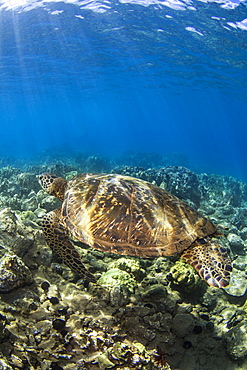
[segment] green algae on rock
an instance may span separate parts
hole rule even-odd
[[[136,285],[136,282],[134,278],[128,273],[117,268],[114,268],[109,270],[102,274],[98,281],[98,283],[105,286],[109,286],[111,287],[119,285],[121,286],[125,286],[129,291],[133,293]]]
[[[170,270],[169,276],[169,280],[174,284],[174,288],[180,289],[183,291],[187,292],[191,292],[197,289],[202,287],[203,283],[199,276],[195,273],[194,269],[189,266],[179,259]]]
[[[121,270],[125,271],[132,274],[135,278],[137,281],[141,281],[146,275],[146,272],[141,266],[140,260],[137,260],[133,258],[129,257],[130,258],[124,257],[120,257],[109,264],[109,268],[111,269],[113,268],[117,268]]]

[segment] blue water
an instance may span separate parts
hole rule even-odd
[[[168,157],[174,155],[185,158],[189,168],[206,172],[231,175],[246,181],[247,133],[247,10],[245,1],[232,0],[210,1],[161,1],[157,0],[103,1],[60,1],[0,0],[0,71],[1,75],[0,96],[1,138],[0,157],[21,158],[30,162],[47,151],[52,154],[56,149],[73,154],[78,151],[104,156],[108,158],[117,158],[127,151],[142,153],[157,153]]]

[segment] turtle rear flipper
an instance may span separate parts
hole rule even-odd
[[[230,274],[232,270],[231,263],[227,255],[226,249],[222,247],[216,242],[210,242],[200,245],[193,245],[183,252],[181,258],[186,262],[194,267],[202,278],[207,281],[208,284],[214,287],[220,288],[228,286],[230,281]]]
[[[64,263],[74,272],[82,278],[89,282],[95,283],[96,281],[95,277],[89,272],[83,264],[80,256],[73,244],[70,240],[69,235],[67,231],[64,227],[60,221],[61,208],[59,208],[53,211],[52,211],[45,215],[42,224],[43,229],[47,243],[53,251],[59,255],[63,260]]]

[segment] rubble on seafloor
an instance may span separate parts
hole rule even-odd
[[[54,255],[46,243],[40,225],[43,215],[58,206],[60,202],[40,189],[36,175],[47,170],[69,178],[82,171],[78,166],[55,166],[35,166],[25,172],[8,166],[0,169],[0,333],[0,370],[20,369],[57,370],[139,369],[152,370],[160,369],[185,370],[223,370],[247,369],[247,306],[246,299],[247,277],[246,272],[247,252],[247,185],[229,177],[195,173],[182,167],[173,166],[146,170],[139,167],[116,167],[110,171],[139,177],[157,184],[189,203],[209,218],[227,234],[223,241],[230,250],[233,261],[233,276],[230,286],[224,289],[211,288],[197,275],[195,271],[176,256],[145,259],[103,253],[78,242],[76,244],[86,266],[99,281],[86,287],[62,262],[59,257]],[[95,166],[102,162],[95,160]]]

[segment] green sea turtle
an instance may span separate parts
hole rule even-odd
[[[62,201],[61,207],[45,215],[43,222],[44,233],[49,246],[62,257],[65,263],[77,274],[89,281],[95,282],[95,278],[84,266],[79,255],[70,239],[69,234],[83,242],[102,251],[126,255],[132,255],[142,257],[155,257],[181,254],[181,258],[196,269],[201,277],[206,280],[209,285],[216,287],[224,287],[229,284],[232,267],[226,251],[213,237],[219,235],[217,229],[210,221],[188,205],[170,193],[148,182],[135,178],[114,174],[80,174],[69,181],[48,173],[39,175],[39,181],[42,187],[51,195],[55,196]]]

